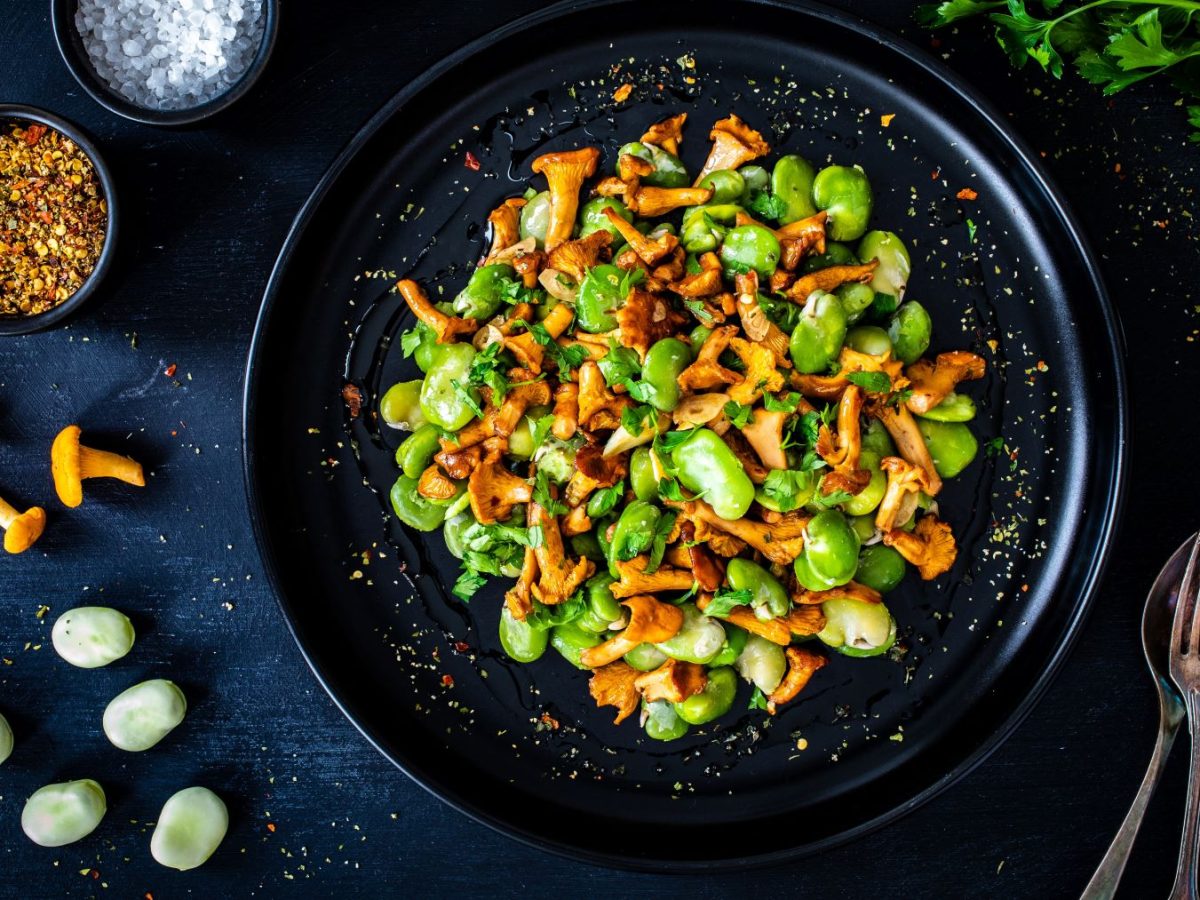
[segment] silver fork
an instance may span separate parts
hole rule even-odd
[[[1192,549],[1178,595],[1174,617],[1170,653],[1170,674],[1183,696],[1188,718],[1191,744],[1187,802],[1175,881],[1171,894],[1172,900],[1197,900],[1196,880],[1200,830],[1200,535]]]

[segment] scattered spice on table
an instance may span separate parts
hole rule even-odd
[[[0,315],[34,315],[52,309],[73,295],[92,273],[103,249],[108,215],[107,202],[91,162],[75,142],[43,124],[11,121],[0,124]]]

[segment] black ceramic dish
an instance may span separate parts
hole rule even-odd
[[[156,126],[176,126],[194,123],[212,116],[227,108],[248,92],[261,75],[274,48],[278,32],[280,9],[279,0],[264,0],[266,18],[262,41],[252,62],[239,81],[222,94],[203,104],[178,110],[155,110],[135,104],[112,89],[96,72],[87,54],[74,20],[79,0],[50,0],[51,21],[57,46],[67,67],[83,89],[97,102],[112,112],[131,120]]]
[[[822,8],[728,0],[672,6],[604,0],[546,9],[463,49],[398,94],[352,141],[299,214],[268,285],[247,368],[244,448],[249,500],[265,564],[295,637],[324,686],[363,733],[415,780],[457,808],[512,837],[583,860],[648,869],[694,870],[777,861],[848,839],[916,807],[978,763],[1027,713],[1067,654],[1103,567],[1120,503],[1127,429],[1119,329],[1079,230],[1029,151],[1009,136],[1003,120],[926,55],[851,17]],[[397,472],[391,454],[403,435],[381,432],[372,415],[382,389],[418,374],[395,340],[412,321],[391,285],[406,274],[457,292],[481,252],[486,212],[527,185],[530,159],[543,150],[602,144],[609,168],[616,148],[662,116],[688,111],[683,154],[693,172],[705,155],[711,122],[733,110],[768,133],[776,151],[863,165],[877,191],[874,227],[897,229],[915,248],[909,296],[922,298],[934,316],[934,351],[969,346],[990,358],[989,376],[970,390],[982,403],[974,426],[982,441],[1001,436],[1006,450],[981,457],[938,498],[963,548],[953,572],[930,584],[910,578],[888,599],[909,652],[901,661],[834,658],[803,695],[772,721],[746,709],[747,687],[727,720],[670,744],[650,742],[632,721],[614,728],[611,709],[595,710],[581,674],[551,652],[530,667],[507,662],[495,637],[502,585],[494,584],[465,607],[446,592],[458,571],[438,535],[407,533],[388,512],[386,492]],[[361,386],[368,401],[353,419],[340,398],[347,380]],[[626,80],[636,84],[630,100],[614,106],[611,93]],[[979,191],[975,202],[955,199],[963,186]]]
[[[51,310],[33,316],[0,316],[0,337],[29,334],[58,325],[74,313],[96,292],[112,264],[116,251],[116,238],[119,226],[119,205],[114,178],[93,141],[77,126],[53,114],[37,108],[16,104],[0,104],[0,128],[15,119],[41,123],[59,132],[76,143],[90,160],[102,187],[107,204],[108,216],[104,244],[99,258],[91,274],[75,293]]]

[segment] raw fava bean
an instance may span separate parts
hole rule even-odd
[[[133,686],[120,694],[109,703],[103,715],[103,729],[110,742],[120,749],[135,752],[144,751],[153,747],[183,721],[187,706],[183,693],[173,682],[163,679],[153,679]]]
[[[531,663],[543,655],[551,637],[547,630],[534,628],[525,622],[514,618],[506,606],[502,609],[499,624],[499,637],[502,648],[509,657],[521,663]]]
[[[917,424],[928,448],[938,474],[943,478],[952,478],[960,473],[973,461],[978,451],[978,442],[967,425],[955,422],[940,422],[918,417]]]
[[[619,167],[620,156],[628,155],[650,162],[654,169],[651,173],[641,178],[642,183],[656,187],[675,188],[688,186],[691,180],[684,165],[679,157],[654,145],[637,142],[632,142],[620,147],[615,165]],[[617,168],[617,175],[621,174]]]
[[[436,332],[424,323],[418,322],[414,327],[418,337],[418,342],[413,353],[413,357],[419,369],[423,373],[427,372],[432,362],[433,355],[438,346]]]
[[[619,325],[613,312],[622,305],[624,298],[620,288],[628,273],[616,266],[609,264],[601,264],[590,269],[580,286],[576,303],[577,324],[582,329],[591,333],[600,333],[613,330]]]
[[[196,786],[179,791],[167,800],[159,814],[151,840],[151,855],[161,865],[181,871],[197,868],[207,861],[217,849],[227,833],[229,821],[226,805],[215,793],[204,787]]]
[[[551,216],[551,199],[549,191],[543,191],[530,198],[522,209],[519,220],[519,233],[521,240],[533,236],[539,248],[543,247]]]
[[[845,345],[859,352],[875,356],[891,351],[892,347],[891,340],[886,331],[880,327],[868,325],[859,325],[847,331]]]
[[[848,245],[833,241],[827,241],[825,253],[808,257],[802,265],[802,272],[807,273],[837,265],[858,265],[860,261],[853,251]]]
[[[661,515],[660,510],[650,502],[634,499],[621,513],[611,537],[611,559],[623,561],[632,559],[649,548]]]
[[[476,524],[474,516],[470,511],[464,511],[446,518],[443,527],[443,536],[448,551],[457,559],[463,559],[466,551],[465,541],[467,529]]]
[[[717,249],[735,223],[737,214],[746,212],[739,204],[707,204],[691,208],[683,214],[681,240],[687,253],[699,254]]]
[[[469,384],[468,377],[476,352],[470,344],[456,343],[442,346],[435,356],[434,362],[421,385],[419,396],[420,409],[426,420],[446,431],[459,431],[476,415],[471,404],[480,404],[480,396],[476,388]]]
[[[745,188],[740,201],[749,202],[753,195],[768,189],[771,182],[770,174],[763,167],[756,165],[745,165],[736,171],[742,176]]]
[[[481,266],[472,273],[467,284],[452,302],[454,314],[463,318],[475,318],[479,323],[489,319],[499,311],[506,297],[504,290],[511,283],[515,276],[515,270],[506,263]]]
[[[595,531],[590,531],[581,534],[572,536],[570,542],[573,554],[577,557],[581,556],[597,563],[605,562],[606,558]]]
[[[785,203],[785,213],[779,220],[781,224],[786,224],[814,215],[817,211],[813,201],[813,186],[815,175],[815,169],[806,159],[794,154],[790,154],[781,157],[776,163],[772,171],[771,186],[772,193]]]
[[[731,667],[725,666],[708,669],[706,687],[700,692],[674,705],[677,716],[689,725],[701,725],[714,720],[728,712],[733,704],[737,689],[737,675]]]
[[[567,482],[574,472],[575,457],[579,445],[573,442],[563,442],[556,439],[549,439],[543,446],[537,460],[539,472],[545,472],[550,479],[559,484]]]
[[[712,189],[713,193],[710,202],[715,204],[734,203],[738,202],[746,191],[746,184],[742,175],[733,170],[716,170],[708,174],[699,182],[698,187]]]
[[[751,683],[768,695],[778,686],[784,675],[787,665],[786,656],[782,647],[756,634],[749,634],[745,647],[735,663],[735,667],[742,678]]]
[[[719,256],[727,275],[731,275],[741,272],[756,271],[761,277],[768,278],[774,272],[779,262],[781,251],[779,240],[769,229],[756,225],[742,225],[729,230],[721,244]]]
[[[974,401],[970,396],[951,392],[936,406],[921,415],[921,418],[939,422],[966,422],[972,420],[976,414],[976,406]]]
[[[711,327],[704,325],[697,325],[689,334],[689,339],[694,355],[698,355],[699,349],[711,334],[713,330]]]
[[[624,659],[630,666],[639,671],[652,671],[662,665],[669,657],[653,644],[642,643],[625,654]]]
[[[841,351],[847,332],[847,317],[841,303],[835,295],[821,291],[815,291],[807,298],[799,320],[791,335],[789,349],[792,360],[798,371],[805,374],[825,373]]]
[[[706,616],[692,603],[685,603],[680,608],[684,616],[683,625],[678,633],[668,640],[656,644],[657,648],[670,657],[681,661],[702,664],[710,662],[720,651],[726,640],[725,632],[720,622]]]
[[[709,664],[715,667],[732,665],[740,655],[746,644],[748,632],[737,626],[723,621],[722,625],[726,634],[726,638],[719,653]]]
[[[752,598],[750,605],[759,617],[765,619],[786,615],[791,605],[789,595],[780,582],[767,570],[753,561],[741,558],[733,558],[727,563],[726,580],[730,588],[736,591],[747,590],[751,592]]]
[[[842,304],[847,316],[848,322],[853,323],[861,319],[866,313],[875,299],[875,293],[869,285],[852,282],[841,285],[835,289],[834,293]]]
[[[859,582],[881,593],[886,593],[895,589],[903,579],[906,571],[906,565],[902,556],[893,548],[877,544],[864,549],[861,555],[855,578]]]
[[[583,204],[580,214],[580,237],[586,237],[597,231],[607,231],[612,238],[611,246],[615,248],[624,243],[624,238],[604,213],[604,209],[612,209],[627,222],[632,222],[635,216],[621,201],[606,197],[596,197]]]
[[[825,590],[845,584],[853,578],[858,562],[860,543],[858,536],[850,526],[844,514],[837,510],[831,509],[822,511],[813,517],[806,526],[804,547],[794,564],[796,577],[805,588],[816,591]]]
[[[585,591],[588,608],[578,621],[579,625],[586,630],[598,634],[604,634],[613,624],[624,621],[624,610],[613,595],[610,586],[617,580],[607,572],[601,572],[587,581]]]
[[[645,501],[657,499],[658,495],[658,481],[654,475],[650,447],[642,446],[634,450],[630,459],[630,484],[637,499]]]
[[[895,456],[897,452],[895,445],[886,429],[878,419],[871,418],[866,428],[862,431],[861,446],[863,450],[869,450],[875,453],[881,458],[888,456]]]
[[[892,341],[895,358],[899,359],[907,365],[912,363],[922,356],[929,347],[932,329],[931,319],[922,305],[915,301],[907,301],[893,315],[888,325],[887,332]]]
[[[394,511],[398,519],[405,524],[420,531],[433,531],[445,522],[447,507],[423,496],[418,493],[418,480],[402,474],[397,479],[390,490],[390,500]]]
[[[21,817],[22,830],[30,840],[42,847],[58,847],[73,843],[87,836],[99,825],[106,812],[106,797],[102,788],[95,780],[84,779],[75,781],[44,786],[31,795],[24,806]]]
[[[673,410],[678,406],[680,395],[679,376],[692,362],[691,348],[678,338],[664,338],[651,346],[643,363],[641,376],[642,382],[649,389],[648,402],[657,409],[668,412]]]
[[[755,497],[754,486],[739,460],[716,433],[706,428],[695,428],[689,437],[676,447],[671,456],[680,482],[691,492],[705,494],[704,499],[722,519],[739,520],[748,510]]]
[[[866,514],[868,515],[851,516],[849,519],[850,526],[860,540],[860,544],[868,541],[874,537],[876,533],[875,519],[874,515]]]
[[[867,233],[858,245],[857,254],[861,260],[877,259],[878,263],[869,286],[873,291],[895,297],[897,301],[902,301],[911,270],[909,253],[902,240],[892,232],[875,230]]]
[[[843,504],[844,511],[850,516],[861,516],[876,510],[886,491],[887,477],[880,467],[880,457],[872,451],[860,451],[859,468],[870,472],[870,481],[861,491]]]
[[[11,727],[3,714],[0,714],[0,764],[7,760],[13,751],[14,743],[14,736]]]
[[[440,430],[435,426],[427,423],[421,426],[402,442],[396,453],[396,461],[405,475],[418,480],[440,448]]]
[[[423,381],[419,380],[396,383],[385,392],[380,401],[380,416],[386,425],[392,428],[407,431],[415,431],[426,423],[426,418],[419,403]]]
[[[667,741],[678,739],[686,734],[689,729],[688,724],[677,714],[674,704],[664,700],[657,700],[643,705],[647,715],[644,727],[648,737],[656,740]]]
[[[583,651],[599,644],[603,641],[602,637],[586,630],[574,623],[566,623],[561,625],[554,626],[550,631],[549,641],[552,647],[570,663],[578,669],[585,670],[589,668],[581,663],[580,656]]]
[[[848,241],[857,239],[865,233],[873,205],[872,191],[865,173],[859,168],[834,165],[821,170],[813,180],[813,200],[817,208],[828,212],[827,232],[832,239],[838,241]]]
[[[820,605],[826,618],[825,628],[816,636],[826,645],[847,656],[862,657],[879,655],[890,649],[896,638],[896,624],[886,606],[881,603],[871,603],[849,598],[840,598],[826,601]]]
[[[72,665],[82,668],[99,668],[123,657],[132,649],[135,639],[135,631],[128,617],[116,610],[104,607],[80,607],[63,613],[56,621],[52,630],[52,643],[58,655]]]
[[[537,449],[533,442],[533,423],[551,411],[549,406],[538,406],[528,410],[509,437],[509,444],[508,451],[509,455],[522,459],[529,459]]]

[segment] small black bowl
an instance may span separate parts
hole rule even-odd
[[[241,79],[224,92],[211,100],[193,107],[173,110],[157,110],[137,105],[113,90],[95,71],[75,23],[78,0],[51,0],[51,20],[57,46],[67,67],[83,89],[96,101],[109,110],[130,120],[157,126],[174,126],[190,124],[212,116],[228,107],[249,91],[261,75],[274,48],[278,32],[279,0],[264,0],[265,22],[261,43],[254,58]]]
[[[43,124],[57,131],[77,144],[90,161],[100,182],[107,205],[107,217],[104,246],[92,272],[76,292],[53,308],[42,313],[24,316],[0,315],[0,337],[29,334],[55,326],[74,313],[93,295],[112,264],[115,255],[119,218],[119,206],[115,183],[109,168],[101,156],[94,142],[76,125],[50,112],[25,105],[0,103],[0,128],[14,119]]]

